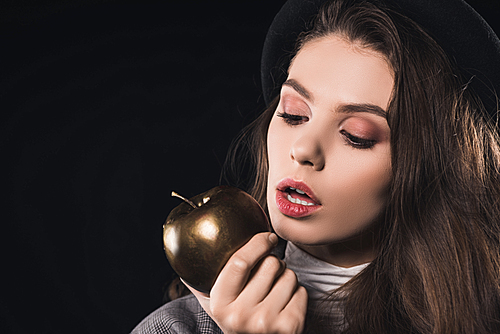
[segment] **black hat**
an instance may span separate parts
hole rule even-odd
[[[497,101],[495,92],[500,93],[500,40],[488,23],[469,5],[464,0],[437,0],[433,1],[417,0],[385,0],[386,5],[415,21],[435,39],[445,51],[451,59],[454,59],[461,70],[464,78],[469,81],[472,88],[478,94],[488,111],[494,115],[497,111]],[[273,97],[277,96],[281,85],[286,78],[286,73],[299,33],[306,30],[310,20],[318,11],[325,0],[288,0],[277,14],[268,31],[264,45],[261,63],[261,73],[262,87],[265,101],[268,105]]]

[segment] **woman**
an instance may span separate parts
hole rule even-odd
[[[263,88],[269,107],[252,126],[253,150],[257,166],[252,193],[267,210],[275,233],[287,241],[284,262],[269,254],[277,242],[276,234],[258,234],[232,256],[208,296],[192,290],[199,304],[191,297],[175,301],[159,310],[137,328],[138,333],[148,326],[168,325],[165,329],[148,332],[175,332],[174,327],[179,332],[199,332],[203,323],[215,332],[234,333],[300,333],[304,332],[383,333],[500,333],[500,200],[500,148],[496,125],[496,105],[491,103],[490,80],[495,89],[497,76],[483,76],[498,69],[499,45],[496,35],[486,41],[491,48],[479,55],[469,56],[454,43],[468,39],[457,30],[462,24],[453,23],[445,29],[435,25],[431,15],[443,16],[450,8],[470,21],[481,20],[462,0],[444,1],[430,8],[417,1],[367,1],[341,0],[308,2],[291,0],[285,5],[273,23],[264,48],[263,67]],[[295,53],[286,54],[287,37],[299,32]],[[477,29],[472,25],[468,33],[475,42],[488,27],[480,24]],[[479,70],[472,78],[459,71],[458,66]],[[316,16],[311,29],[301,26],[313,12]],[[436,41],[431,35],[452,37]]]

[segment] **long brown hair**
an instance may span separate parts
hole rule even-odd
[[[394,73],[395,84],[387,119],[391,132],[391,146],[393,177],[385,221],[380,231],[380,250],[376,259],[363,271],[333,294],[333,298],[341,294],[346,323],[340,328],[347,333],[500,333],[500,145],[496,121],[484,112],[481,103],[460,79],[459,73],[440,46],[413,21],[383,6],[361,1],[340,0],[327,3],[318,13],[311,30],[299,36],[297,49],[314,39],[334,33],[349,41],[379,52],[385,56]],[[254,182],[248,188],[261,205],[266,206],[267,164],[267,129],[278,102],[277,97],[267,109],[244,133],[238,142],[250,147],[254,165]]]

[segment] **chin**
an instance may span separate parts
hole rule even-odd
[[[281,238],[291,242],[297,245],[301,245],[316,246],[328,244],[334,242],[336,238],[331,236],[327,236],[325,232],[311,227],[309,223],[305,220],[299,220],[286,217],[282,217],[279,219],[271,219],[274,232]]]
[[[270,213],[273,230],[278,236],[297,245],[312,246],[322,246],[336,244],[349,243],[353,241],[358,240],[366,235],[370,234],[371,229],[369,227],[365,226],[355,229],[351,229],[343,230],[330,224],[314,224],[311,220],[305,219],[296,219],[287,217],[281,214],[276,217],[271,213]]]

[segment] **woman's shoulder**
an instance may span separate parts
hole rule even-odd
[[[222,334],[222,331],[203,309],[198,302],[194,295],[188,295],[165,304],[153,312],[143,320],[133,329],[132,334],[157,334],[196,333]]]

